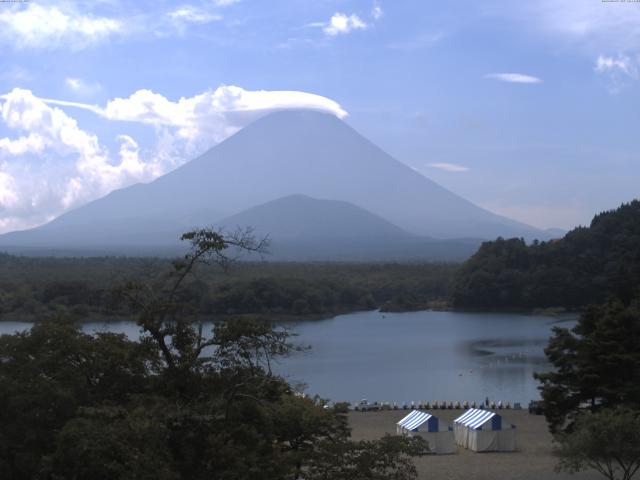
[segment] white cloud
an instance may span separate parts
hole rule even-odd
[[[620,54],[616,57],[609,57],[600,55],[596,60],[595,71],[598,73],[622,74],[633,79],[638,79],[640,75],[640,54],[637,58],[633,58],[627,55]]]
[[[215,6],[222,7],[233,5],[233,4],[240,3],[241,0],[213,0],[213,2],[212,2]]]
[[[494,73],[485,75],[485,78],[498,80],[503,82],[516,83],[533,84],[543,82],[540,78],[528,75],[517,73]]]
[[[15,186],[15,182],[13,178],[8,174],[0,170],[0,214],[16,205],[19,200],[19,196],[16,190]]]
[[[154,159],[142,163],[137,155],[137,145],[128,137],[119,138],[121,145],[119,155],[113,155],[100,144],[96,136],[81,129],[74,119],[58,108],[51,107],[27,90],[15,89],[2,97],[1,110],[1,120],[9,130],[16,133],[15,138],[0,137],[0,229],[8,230],[31,226],[44,222],[67,209],[93,199],[131,182],[148,180],[161,174],[165,166]]]
[[[75,78],[65,78],[65,83],[70,89],[74,90],[78,90],[82,87],[82,83],[81,79]]]
[[[141,9],[126,11],[111,17],[90,13],[87,6],[92,2],[80,2],[76,7],[70,2],[45,3],[27,2],[8,3],[0,9],[0,42],[18,48],[56,49],[61,47],[77,50],[105,42],[115,37],[138,36],[146,36],[153,35],[163,37],[175,34],[183,35],[190,25],[202,25],[221,20],[223,16],[218,12],[222,8],[237,4],[241,0],[196,0],[194,4],[183,4],[168,10],[159,5],[156,9],[147,10]],[[110,0],[101,3],[109,4]]]
[[[640,54],[635,57],[618,53],[617,57],[599,55],[596,61],[594,69],[597,74],[604,75],[608,82],[608,88],[611,93],[617,93],[631,82],[640,79]]]
[[[368,27],[366,23],[355,14],[347,15],[343,13],[335,13],[327,24],[321,24],[325,35],[332,36],[349,33],[355,30],[362,30]],[[319,24],[312,24],[315,26]]]
[[[554,50],[569,50],[589,58],[589,62],[596,61],[596,73],[609,76],[608,88],[615,93],[627,84],[632,77],[624,71],[624,67],[620,63],[620,52],[631,52],[632,59],[640,50],[640,6],[637,1],[543,0],[524,2],[512,2],[508,5],[494,0],[492,10],[496,15],[521,22],[523,28],[532,29],[537,33],[547,37],[552,44]]]
[[[69,77],[65,79],[65,86],[71,91],[79,95],[90,95],[100,91],[102,87],[99,83],[90,83],[80,78],[74,77]]]
[[[4,171],[5,165],[0,163],[0,232],[26,228],[30,223],[25,223],[19,210],[20,196],[15,180],[11,175]]]
[[[290,91],[248,91],[236,86],[223,86],[195,96],[172,101],[150,90],[139,90],[128,97],[112,99],[103,107],[84,103],[38,98],[28,90],[16,89],[0,97],[0,121],[12,135],[0,139],[0,231],[31,227],[47,221],[69,209],[135,182],[148,181],[178,166],[231,135],[255,119],[276,110],[302,108],[322,110],[343,118],[347,114],[335,101],[311,93]],[[80,108],[90,111],[108,120],[117,121],[120,132],[126,132],[128,121],[148,125],[155,134],[152,147],[142,148],[133,136],[122,133],[116,137],[117,148],[112,152],[92,133],[83,130],[69,113],[62,110],[60,106]]]
[[[381,5],[379,1],[375,1],[372,10],[371,15],[375,21],[378,21],[384,14]]]
[[[640,9],[636,2],[613,2],[574,0],[539,0],[535,2],[519,3],[523,7],[520,14],[527,23],[536,25],[538,29],[556,35],[561,35],[568,41],[579,42],[579,48],[624,50],[631,45],[638,45],[640,41]]]
[[[618,71],[631,76],[632,76],[638,73],[633,71],[634,67],[632,64],[632,60],[627,56],[620,55],[618,58],[608,57],[600,55],[597,60],[595,70],[599,73],[614,71]]]
[[[450,163],[429,163],[428,166],[434,168],[442,170],[449,172],[457,173],[469,171],[469,168],[461,165]]]
[[[174,22],[178,24],[187,24],[191,23],[196,24],[204,24],[216,21],[221,20],[223,16],[211,12],[188,5],[184,5],[168,13],[167,16]]]
[[[122,31],[122,24],[119,20],[79,13],[73,10],[55,6],[43,6],[34,2],[23,4],[17,4],[13,7],[7,6],[0,11],[0,36],[5,42],[20,48],[30,47],[35,48],[54,48],[64,44],[76,49],[82,48],[88,45],[104,41]]]
[[[304,92],[288,91],[248,91],[236,86],[222,86],[214,90],[187,98],[181,98],[175,102],[149,90],[138,90],[127,98],[117,98],[109,101],[104,108],[65,101],[65,105],[80,107],[94,112],[110,120],[127,121],[148,124],[157,128],[166,127],[171,130],[164,135],[169,135],[181,146],[175,147],[185,151],[185,155],[192,155],[224,139],[259,117],[276,110],[305,108],[326,111],[341,118],[347,115],[338,103],[325,97]],[[45,100],[50,103],[61,104],[57,101]]]
[[[164,135],[171,135],[174,140],[180,144],[186,155],[192,155],[231,135],[247,124],[261,116],[276,110],[304,108],[327,111],[343,118],[347,114],[338,103],[325,97],[304,92],[288,91],[248,91],[236,86],[222,86],[214,90],[187,98],[182,98],[174,102],[161,95],[149,90],[138,90],[127,98],[117,98],[109,101],[104,108],[65,101],[66,105],[81,107],[94,112],[110,120],[125,121],[148,124],[158,128],[166,127],[171,129]],[[59,102],[46,100],[51,103]]]

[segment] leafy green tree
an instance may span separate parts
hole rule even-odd
[[[149,374],[157,367],[157,356],[147,343],[131,343],[122,335],[108,334],[86,335],[67,323],[45,322],[33,327],[29,332],[0,336],[0,436],[0,477],[18,480],[34,478],[43,456],[51,451],[57,432],[74,417],[81,406],[96,406],[105,403],[122,403],[147,391]]]
[[[322,440],[314,453],[314,457],[307,471],[303,473],[303,478],[309,480],[385,480],[389,479],[402,480],[411,480],[417,477],[417,471],[413,461],[413,457],[425,456],[429,451],[427,442],[422,437],[409,437],[385,435],[382,439],[375,441],[349,441],[344,438]]]
[[[585,311],[576,326],[571,330],[556,327],[545,353],[554,367],[553,371],[535,375],[541,383],[540,389],[545,405],[545,414],[552,432],[571,429],[573,422],[584,409],[596,411],[602,408],[621,406],[640,409],[640,301],[632,302],[628,307],[616,299],[603,306],[592,306]]]
[[[559,444],[558,452],[560,459],[557,469],[573,473],[590,468],[594,469],[610,480],[631,480],[637,473],[640,468],[640,412],[624,409],[605,409],[593,414],[584,413],[578,418],[572,432],[563,434],[557,437]]]
[[[44,460],[41,475],[56,480],[77,479],[108,480],[176,480],[180,478],[173,467],[171,455],[167,442],[169,437],[168,429],[164,423],[156,420],[153,413],[142,408],[137,408],[130,411],[121,407],[102,407],[95,409],[82,409],[76,417],[67,422],[56,438],[56,450]]]

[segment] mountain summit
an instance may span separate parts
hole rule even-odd
[[[0,237],[0,245],[63,246],[67,248],[88,245],[154,245],[172,243],[180,230],[197,225],[211,225],[226,217],[274,200],[295,194],[347,202],[366,210],[411,234],[441,239],[446,238],[544,237],[544,232],[485,210],[449,191],[393,158],[335,116],[315,111],[297,110],[273,113],[260,119],[181,167],[147,184],[139,184],[117,191],[68,213],[41,227]]]

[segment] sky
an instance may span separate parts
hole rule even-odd
[[[136,182],[147,182],[185,163],[261,116],[282,108],[315,108],[334,113],[400,161],[456,193],[492,211],[543,228],[587,225],[595,213],[640,196],[640,2],[591,0],[461,0],[453,2],[425,0],[151,0],[33,1],[0,3],[0,233],[41,225],[66,211]]]

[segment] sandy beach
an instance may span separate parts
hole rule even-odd
[[[511,479],[532,480],[553,479],[562,480],[566,479],[587,480],[603,478],[596,471],[582,472],[574,475],[553,472],[557,461],[552,451],[552,438],[548,431],[544,417],[529,414],[527,410],[499,410],[504,422],[516,425],[518,450],[511,453],[476,453],[459,447],[455,455],[432,455],[419,459],[415,462],[419,472],[419,479],[442,480],[473,479],[486,480]],[[386,433],[395,434],[396,429],[395,424],[409,411],[384,411],[380,412],[351,412],[349,418],[354,440],[367,440],[379,438]],[[435,410],[429,412],[439,417],[440,421],[451,424],[454,418],[461,414],[462,410]]]

